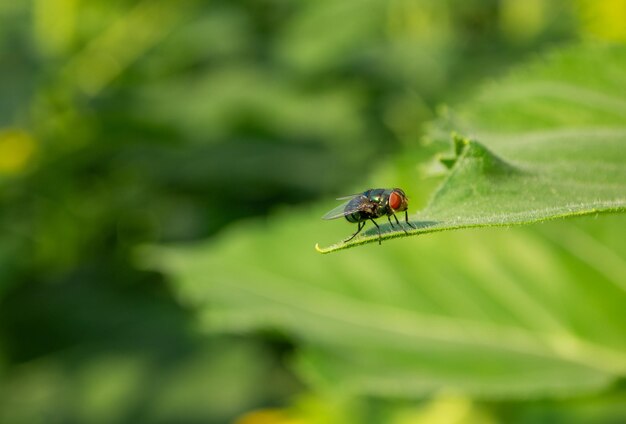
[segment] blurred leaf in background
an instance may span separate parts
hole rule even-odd
[[[197,311],[173,291],[168,276],[140,269],[134,261],[137,245],[230,237],[243,218],[274,215],[274,210],[323,198],[361,184],[382,163],[406,163],[404,170],[388,165],[389,175],[413,173],[415,154],[424,159],[433,152],[414,143],[439,102],[454,103],[471,93],[476,82],[499,75],[539,50],[598,32],[596,6],[588,3],[584,20],[578,2],[535,0],[527,10],[506,1],[303,1],[247,0],[226,1],[106,0],[33,0],[0,3],[0,372],[0,422],[228,422],[250,410],[285,406],[309,395],[287,367],[285,359],[299,342],[273,330],[239,337],[231,335],[206,336],[195,328]],[[321,397],[304,411],[327,411],[326,397]],[[375,417],[389,417],[386,404]]]

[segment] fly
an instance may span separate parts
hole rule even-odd
[[[357,231],[349,238],[343,241],[347,242],[353,239],[364,227],[367,221],[370,220],[377,227],[379,236],[379,245],[382,240],[380,226],[373,220],[386,215],[392,228],[395,228],[390,218],[393,216],[397,224],[407,233],[406,229],[401,225],[396,215],[397,212],[405,212],[405,218],[406,224],[412,228],[417,228],[408,221],[408,198],[402,189],[398,188],[391,189],[368,189],[362,193],[339,198],[336,200],[346,200],[346,202],[333,209],[323,216],[322,219],[330,220],[345,217],[348,222],[357,223],[358,227]]]

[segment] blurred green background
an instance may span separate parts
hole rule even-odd
[[[389,422],[574,422],[577,414],[602,409],[595,397],[582,400],[476,403],[461,394],[439,394],[416,403],[384,399],[340,399],[311,388],[293,369],[290,361],[299,341],[273,329],[235,334],[206,334],[197,325],[197,310],[179,298],[169,276],[139,265],[137,247],[230,237],[225,231],[252,220],[260,225],[279,211],[307,209],[316,202],[354,191],[382,169],[412,160],[416,153],[427,159],[434,153],[418,142],[441,104],[455,106],[479,86],[542,52],[588,39],[624,42],[625,1],[477,0],[466,1],[278,0],[141,0],[28,0],[0,2],[0,392],[0,423],[226,423],[265,424]],[[415,206],[423,205],[438,180],[430,178],[413,191]],[[624,393],[620,384],[606,396],[620,404]],[[625,417],[612,412],[605,422],[617,422]]]

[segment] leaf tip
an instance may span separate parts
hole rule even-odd
[[[452,132],[451,137],[453,141],[454,147],[454,152],[456,156],[460,156],[464,148],[470,143],[469,139],[464,137],[458,133],[456,132]]]
[[[438,158],[439,162],[443,164],[447,169],[452,169],[456,162],[463,152],[466,147],[470,144],[470,140],[464,137],[457,132],[453,131],[450,136],[453,142],[453,157],[442,155]]]
[[[329,252],[327,250],[320,247],[319,243],[316,243],[315,246],[315,250],[318,252],[324,254]]]

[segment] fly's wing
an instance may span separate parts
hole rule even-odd
[[[349,200],[338,206],[333,209],[325,214],[322,219],[326,220],[330,220],[340,218],[358,211],[362,210],[366,203],[359,201],[354,201],[352,200],[360,196],[364,198],[361,200],[367,200],[366,196],[358,195],[346,196],[345,198],[349,199]]]
[[[343,196],[335,199],[338,200],[348,200],[364,195],[361,193],[357,193],[359,194],[354,194]]]

